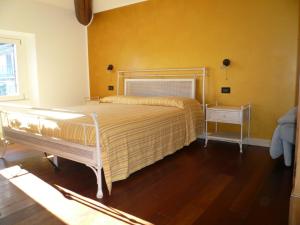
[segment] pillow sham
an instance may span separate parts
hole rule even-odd
[[[183,109],[188,102],[195,102],[196,100],[188,98],[182,97],[169,96],[165,97],[153,97],[133,96],[109,96],[100,99],[100,103],[109,103],[126,104],[130,104],[149,105],[166,106],[175,107]]]

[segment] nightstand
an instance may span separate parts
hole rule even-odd
[[[90,104],[92,105],[101,103],[100,102],[100,97],[96,96],[98,97],[85,97],[84,100],[85,100],[85,104],[91,105]]]
[[[249,141],[250,131],[250,111],[251,107],[249,103],[248,105],[243,105],[238,107],[230,106],[221,106],[217,105],[213,106],[206,105],[205,108],[206,115],[205,126],[205,147],[207,146],[208,140],[218,140],[227,142],[238,143],[240,148],[240,153],[242,153],[242,146],[246,136]],[[220,132],[218,129],[218,123],[235,124],[240,126],[240,132],[238,133]],[[215,129],[213,133],[208,133],[208,125],[209,121],[215,123]],[[244,134],[245,126],[247,129],[247,135]]]

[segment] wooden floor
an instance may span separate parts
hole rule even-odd
[[[105,204],[159,225],[169,224],[176,225],[194,224],[209,225],[288,225],[289,196],[291,191],[292,175],[292,170],[283,166],[282,160],[271,160],[266,148],[250,146],[245,147],[244,154],[240,155],[238,146],[234,144],[215,142],[210,142],[208,148],[204,150],[202,142],[195,142],[190,146],[132,175],[126,180],[113,183],[113,191],[110,197],[105,190],[105,197],[100,201]],[[92,171],[83,165],[66,160],[60,160],[61,170],[56,172],[42,154],[18,145],[12,145],[7,153],[5,161],[0,159],[0,170],[14,165],[18,165],[52,185],[56,184],[84,196],[95,199],[96,187],[96,180]],[[17,224],[63,224],[61,221],[31,199],[3,177],[0,177],[0,225]]]

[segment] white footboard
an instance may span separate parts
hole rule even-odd
[[[7,111],[3,109],[0,113],[1,114],[2,138],[2,145],[0,149],[0,158],[5,156],[7,141],[10,141],[26,145],[36,150],[50,154],[56,156],[82,163],[91,168],[94,172],[96,176],[98,189],[97,192],[97,198],[103,198],[101,168],[102,170],[100,135],[100,127],[98,121],[98,117],[96,113],[92,113],[91,115],[83,115],[92,117],[93,124],[86,124],[84,123],[80,124],[76,123],[76,125],[82,126],[84,131],[84,144],[80,144],[74,143],[53,137],[48,137],[41,134],[41,129],[38,129],[39,133],[26,132],[22,130],[16,129],[10,126],[9,115],[11,113],[17,113],[25,117],[33,118],[37,120],[37,124],[41,125],[41,120],[45,120],[58,121],[58,119],[40,115],[30,112],[26,109],[15,108],[14,112],[11,107]],[[94,127],[96,136],[95,138],[96,142],[95,146],[89,146],[87,143],[86,127]],[[34,110],[45,110],[57,113],[83,114],[82,113],[43,109],[38,109],[34,108]]]

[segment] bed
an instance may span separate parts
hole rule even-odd
[[[197,138],[203,131],[205,95],[205,86],[206,68],[189,68],[187,69],[149,70],[131,71],[118,71],[117,96],[104,97],[101,101],[93,101],[86,105],[69,107],[62,109],[50,109],[30,107],[19,107],[6,105],[1,107],[1,118],[4,141],[9,140],[34,147],[34,149],[54,155],[54,163],[57,163],[57,157],[61,157],[85,164],[93,170],[96,176],[98,185],[97,198],[103,197],[101,172],[103,168],[106,183],[110,194],[112,189],[112,182],[125,179],[134,172],[157,161],[189,144]],[[194,100],[195,96],[197,79],[201,80],[201,90],[202,104]],[[1,148],[0,156],[3,157],[5,153],[5,148]]]

